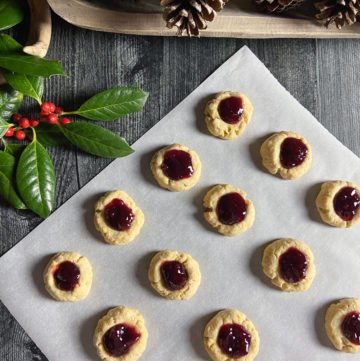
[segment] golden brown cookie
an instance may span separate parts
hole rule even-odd
[[[296,179],[304,175],[310,168],[312,161],[312,155],[311,148],[305,138],[294,132],[283,131],[274,134],[265,140],[261,147],[260,152],[264,166],[272,175],[278,173],[283,179],[292,180]]]
[[[134,361],[138,360],[145,350],[147,344],[148,334],[143,316],[137,310],[123,306],[119,306],[108,311],[106,315],[99,320],[94,333],[93,341],[99,356],[104,361]]]
[[[155,153],[151,161],[151,170],[155,178],[160,186],[174,192],[179,192],[186,191],[196,185],[200,178],[201,174],[201,163],[198,154],[194,151],[180,144],[173,144],[162,149]]]
[[[116,190],[107,193],[96,202],[94,221],[96,229],[101,233],[105,241],[110,244],[114,244],[118,245],[122,244],[126,244],[130,242],[139,234],[144,222],[144,215],[141,209],[137,206],[132,198],[125,192],[120,190]]]
[[[198,262],[195,260],[188,254],[180,252],[166,250],[157,253],[152,259],[149,267],[148,276],[152,287],[162,296],[168,299],[175,300],[185,300],[191,298],[196,293],[201,281],[201,275]]]
[[[360,221],[360,187],[354,183],[343,181],[330,181],[322,184],[321,189],[316,199],[316,206],[323,221],[331,226],[344,228],[352,226]]]
[[[360,353],[360,299],[354,298],[350,298],[346,299],[343,299],[336,303],[329,306],[326,312],[325,319],[325,328],[328,336],[335,348],[341,351],[351,353]]]
[[[61,252],[51,258],[44,271],[43,277],[46,289],[53,298],[59,301],[63,301],[76,302],[86,298],[91,288],[93,276],[91,264],[87,258],[75,252]]]
[[[206,125],[210,133],[219,138],[229,140],[239,137],[244,131],[252,116],[253,111],[253,107],[249,99],[244,93],[227,91],[219,93],[211,100],[207,104],[204,111]]]
[[[251,228],[255,219],[255,209],[252,202],[247,198],[245,192],[231,185],[225,185],[217,185],[213,187],[208,191],[203,200],[204,212],[204,216],[208,223],[220,233],[229,236],[237,235]]]
[[[213,361],[250,361],[254,360],[258,353],[260,344],[260,341],[258,333],[252,322],[241,312],[235,309],[226,309],[216,314],[205,327],[203,338],[205,348],[209,355]]]
[[[273,284],[285,291],[291,292],[298,291],[306,291],[311,285],[316,273],[314,262],[314,258],[311,249],[304,242],[292,239],[280,239],[273,242],[265,248],[262,261],[262,265],[265,275],[269,277]]]

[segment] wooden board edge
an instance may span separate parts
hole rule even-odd
[[[260,15],[249,16],[245,15],[238,16],[232,15],[223,15],[220,13],[213,23],[211,23],[206,31],[201,32],[202,37],[258,38],[360,38],[360,24],[353,26],[344,28],[340,31],[334,27],[328,29],[309,20],[275,17]],[[54,12],[68,22],[74,25],[91,30],[126,34],[130,34],[154,36],[172,36],[176,35],[175,30],[166,28],[161,14],[130,13],[106,8],[101,8],[86,2],[78,0],[47,0],[50,6]]]

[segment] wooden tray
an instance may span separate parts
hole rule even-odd
[[[202,37],[262,38],[360,38],[360,24],[344,27],[340,32],[335,26],[328,29],[319,25],[314,21],[304,19],[264,15],[256,13],[251,5],[251,0],[232,0],[210,25],[206,31],[201,32]],[[156,6],[154,0],[149,0],[149,12],[143,12],[144,7],[139,8],[127,6],[125,11],[125,3],[129,4],[130,0],[123,1],[117,0],[117,7],[113,4],[116,0],[109,1],[91,2],[84,0],[47,0],[54,12],[73,25],[93,30],[129,34],[164,36],[175,36],[175,30],[167,29],[161,14],[161,9]]]

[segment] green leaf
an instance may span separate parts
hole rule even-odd
[[[55,186],[55,170],[51,158],[43,146],[35,139],[29,144],[21,154],[17,168],[16,179],[19,192],[27,207],[40,216],[45,218],[50,214],[54,204]]]
[[[126,156],[133,153],[133,149],[128,145],[125,139],[106,129],[90,123],[70,123],[59,127],[67,139],[76,146],[86,152],[98,156],[108,158],[113,158]]]
[[[133,87],[131,88],[113,88],[102,92],[94,96],[81,105],[79,109],[73,113],[75,113],[89,119],[96,120],[109,121],[114,120],[126,114],[139,111],[142,109],[148,97],[148,93],[139,88]]]
[[[0,34],[0,53],[7,53],[11,52],[18,53],[22,53],[22,50],[23,46],[10,36],[5,34]]]
[[[13,0],[0,0],[0,30],[4,30],[16,25],[22,21],[23,19],[23,13],[21,7]]]
[[[37,100],[40,105],[42,101],[41,98],[43,94],[44,88],[44,79],[41,77],[23,74],[15,73],[8,71],[4,71],[4,75],[6,80],[10,85],[14,89],[24,94]]]
[[[13,185],[14,173],[15,175],[16,160],[14,156],[3,151],[0,151],[0,195],[11,204],[14,208],[19,209],[26,209],[25,205],[18,195]]]
[[[4,53],[0,53],[0,67],[16,73],[25,74],[36,76],[47,77],[54,75],[66,75],[62,67],[58,61],[39,58],[31,55],[14,53],[15,52],[6,52]]]
[[[6,122],[0,118],[0,138],[2,138],[5,134],[10,125],[10,124]]]
[[[5,151],[7,153],[15,157],[15,158],[19,158],[22,152],[25,148],[25,145],[21,144],[6,144]]]
[[[4,121],[6,121],[10,119],[11,115],[17,112],[20,107],[21,104],[23,99],[23,94],[15,90],[8,91],[3,89],[0,89],[0,118]]]
[[[51,147],[68,143],[68,141],[61,131],[57,126],[45,123],[40,123],[38,127],[35,128],[37,141],[38,140],[43,146],[47,147]],[[28,134],[32,139],[32,135],[30,132],[29,134]]]

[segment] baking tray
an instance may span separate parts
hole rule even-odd
[[[158,0],[136,0],[122,0],[95,1],[77,0],[47,0],[54,12],[71,24],[84,28],[99,31],[129,34],[161,36],[175,36],[177,31],[165,27]],[[334,26],[329,28],[319,25],[316,21],[302,18],[289,17],[273,16],[257,13],[254,9],[250,0],[232,0],[210,25],[206,31],[201,32],[202,37],[256,38],[360,38],[360,23],[352,26],[345,26],[341,31]]]

